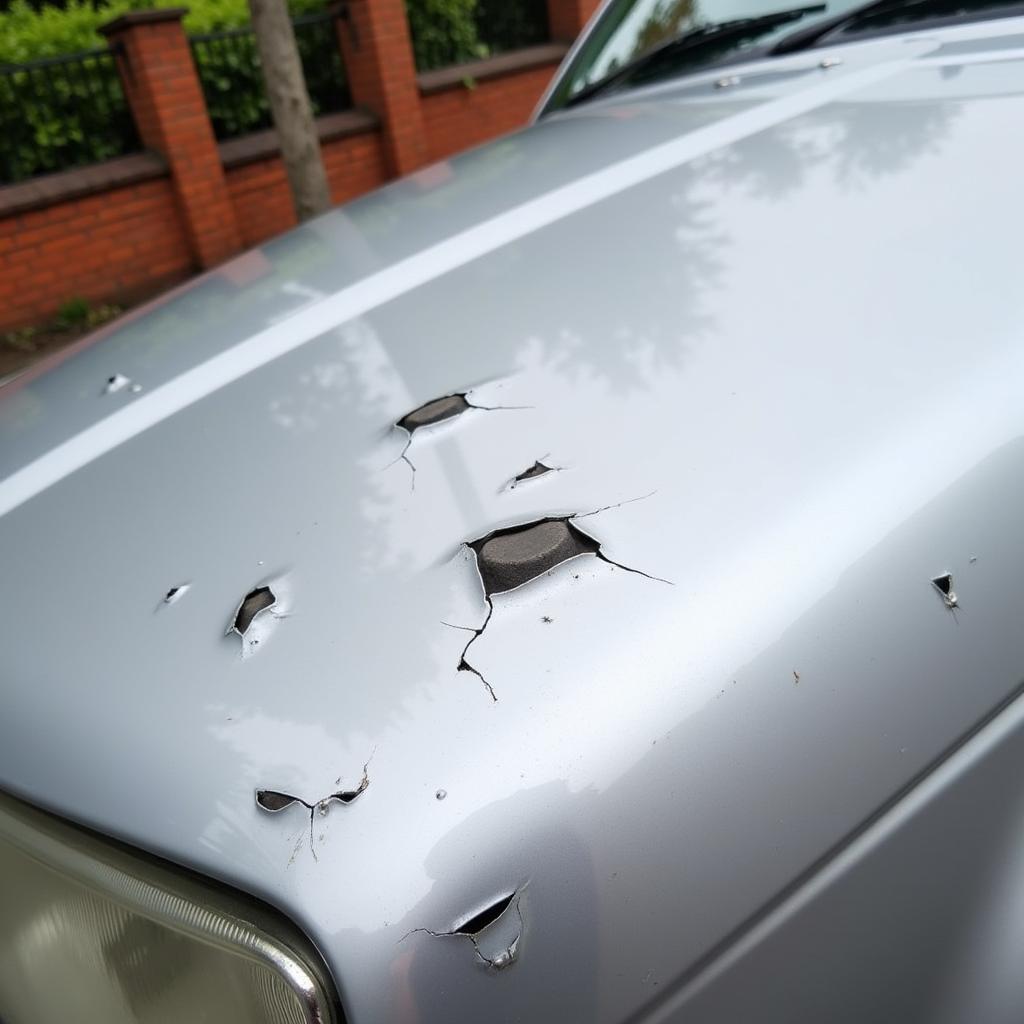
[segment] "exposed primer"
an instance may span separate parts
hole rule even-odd
[[[348,806],[361,796],[369,786],[368,767],[372,756],[364,765],[361,781],[355,789],[335,791],[311,803],[299,796],[279,791],[266,789],[256,790],[255,797],[257,806],[268,813],[278,813],[296,805],[301,805],[309,813],[309,834],[311,851],[314,859],[318,859],[314,843],[314,820],[316,816],[326,817],[333,802]],[[335,784],[340,784],[340,776]]]
[[[945,606],[952,611],[959,607],[958,597],[953,588],[953,579],[952,574],[947,572],[931,579],[931,583],[942,596]]]
[[[577,520],[652,496],[650,494],[591,511],[568,516],[548,517],[496,530],[476,540],[465,542],[465,547],[473,552],[484,595],[486,614],[480,627],[457,626],[449,622],[445,625],[472,633],[460,655],[456,670],[470,672],[479,678],[495,703],[498,699],[490,683],[468,659],[469,649],[485,631],[494,612],[493,597],[519,588],[551,571],[558,566],[574,558],[590,554],[609,565],[654,581],[671,585],[669,581],[615,561],[605,554],[599,541],[577,525]]]
[[[401,454],[388,465],[393,465],[399,461],[404,461],[413,472],[412,485],[415,488],[415,476],[417,468],[407,455],[416,431],[455,419],[469,410],[498,411],[520,410],[527,407],[515,406],[485,406],[470,401],[470,391],[452,393],[429,401],[408,412],[394,423],[394,428],[403,431],[408,435]]]
[[[423,933],[438,938],[463,938],[468,939],[479,962],[489,969],[497,971],[504,970],[513,964],[518,956],[525,925],[520,903],[525,886],[496,899],[447,931],[439,931],[426,928],[415,928],[398,941],[403,941],[412,934]]]

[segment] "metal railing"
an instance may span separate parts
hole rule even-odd
[[[223,140],[269,127],[272,122],[264,87],[256,41],[251,28],[238,28],[194,35],[190,37],[191,47],[216,137]],[[332,14],[317,13],[293,19],[296,39],[314,112],[318,115],[348,109],[351,101]]]
[[[541,44],[550,41],[547,0],[477,0],[475,18],[478,38],[491,54],[506,52]]]
[[[0,65],[0,185],[21,181],[36,175],[86,165],[139,150],[138,134],[122,87],[114,53],[106,48],[72,55],[43,59],[20,65]]]
[[[546,0],[474,0],[471,23],[439,24],[409,10],[410,25],[418,72],[430,71],[540,44],[550,41],[550,32]]]

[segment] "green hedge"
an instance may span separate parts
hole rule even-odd
[[[212,38],[193,38],[193,50],[210,118],[218,139],[228,139],[271,126],[271,117],[264,87],[255,38],[251,32],[242,29]],[[318,115],[346,109],[350,104],[334,22],[319,15],[313,15],[312,19],[298,20],[295,25],[296,40],[314,113]]]
[[[12,0],[7,12],[0,15],[0,63],[22,63],[44,57],[63,55],[96,48],[104,43],[97,32],[99,26],[125,12],[142,8],[182,6],[181,0],[109,0],[94,7],[93,0],[69,0],[64,8],[45,7],[36,12],[25,0]],[[478,0],[407,0],[407,7],[414,36],[418,66],[435,66],[454,50],[462,60],[479,55],[474,14]],[[187,33],[199,33],[245,26],[249,20],[248,0],[184,0],[189,9],[184,23]],[[296,15],[325,10],[327,0],[289,0],[290,10]]]
[[[421,71],[462,62],[487,55],[487,49],[478,38],[476,19],[477,0],[407,0],[406,5],[416,64]],[[513,4],[515,0],[503,0]]]
[[[129,150],[132,131],[125,112],[95,108],[87,85],[73,74],[54,71],[43,95],[36,95],[23,74],[0,76],[0,124],[0,184],[91,162]],[[182,0],[67,0],[66,6],[35,9],[25,0],[11,0],[8,10],[0,15],[0,65],[18,65],[44,58],[70,55],[104,46],[96,29],[119,15],[143,7],[178,7]],[[406,0],[417,67],[422,70],[463,62],[504,47],[494,19],[497,11],[507,20],[504,8],[527,10],[542,0]],[[244,42],[219,54],[206,47],[198,63],[213,122],[220,137],[230,137],[265,126],[270,121],[259,73]],[[324,51],[332,45],[312,30],[299,39],[306,67],[314,69],[308,80],[315,108],[329,110],[338,100],[333,83],[342,76],[337,53]],[[247,26],[250,18],[247,0],[184,0],[189,9],[183,25],[190,35]],[[326,10],[328,0],[288,0],[294,16]],[[108,74],[99,86],[115,106],[120,102],[116,78]]]

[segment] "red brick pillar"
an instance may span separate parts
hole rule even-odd
[[[404,0],[348,0],[336,7],[338,32],[353,104],[370,110],[382,120],[385,154],[390,172],[395,176],[409,173],[429,161],[421,102]]]
[[[553,41],[570,42],[575,40],[599,5],[600,0],[547,0],[550,32]]]
[[[202,267],[213,266],[238,252],[243,247],[219,154],[192,55],[181,21],[187,9],[173,8],[127,13],[99,29],[119,53],[122,80],[143,146],[162,154],[169,166],[179,206],[196,262]]]

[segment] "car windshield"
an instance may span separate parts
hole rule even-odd
[[[886,15],[892,24],[948,13],[952,0],[888,0],[869,5],[860,0],[826,0],[813,6],[789,7],[777,0],[620,0],[607,6],[547,103],[546,110],[573,104],[610,90],[638,85],[734,59],[748,50],[766,52],[781,39],[803,30],[814,36],[814,26],[820,23],[824,32],[857,12],[862,8],[871,27],[879,27]],[[958,16],[967,17],[1006,3],[1011,0],[959,0],[954,5]]]

